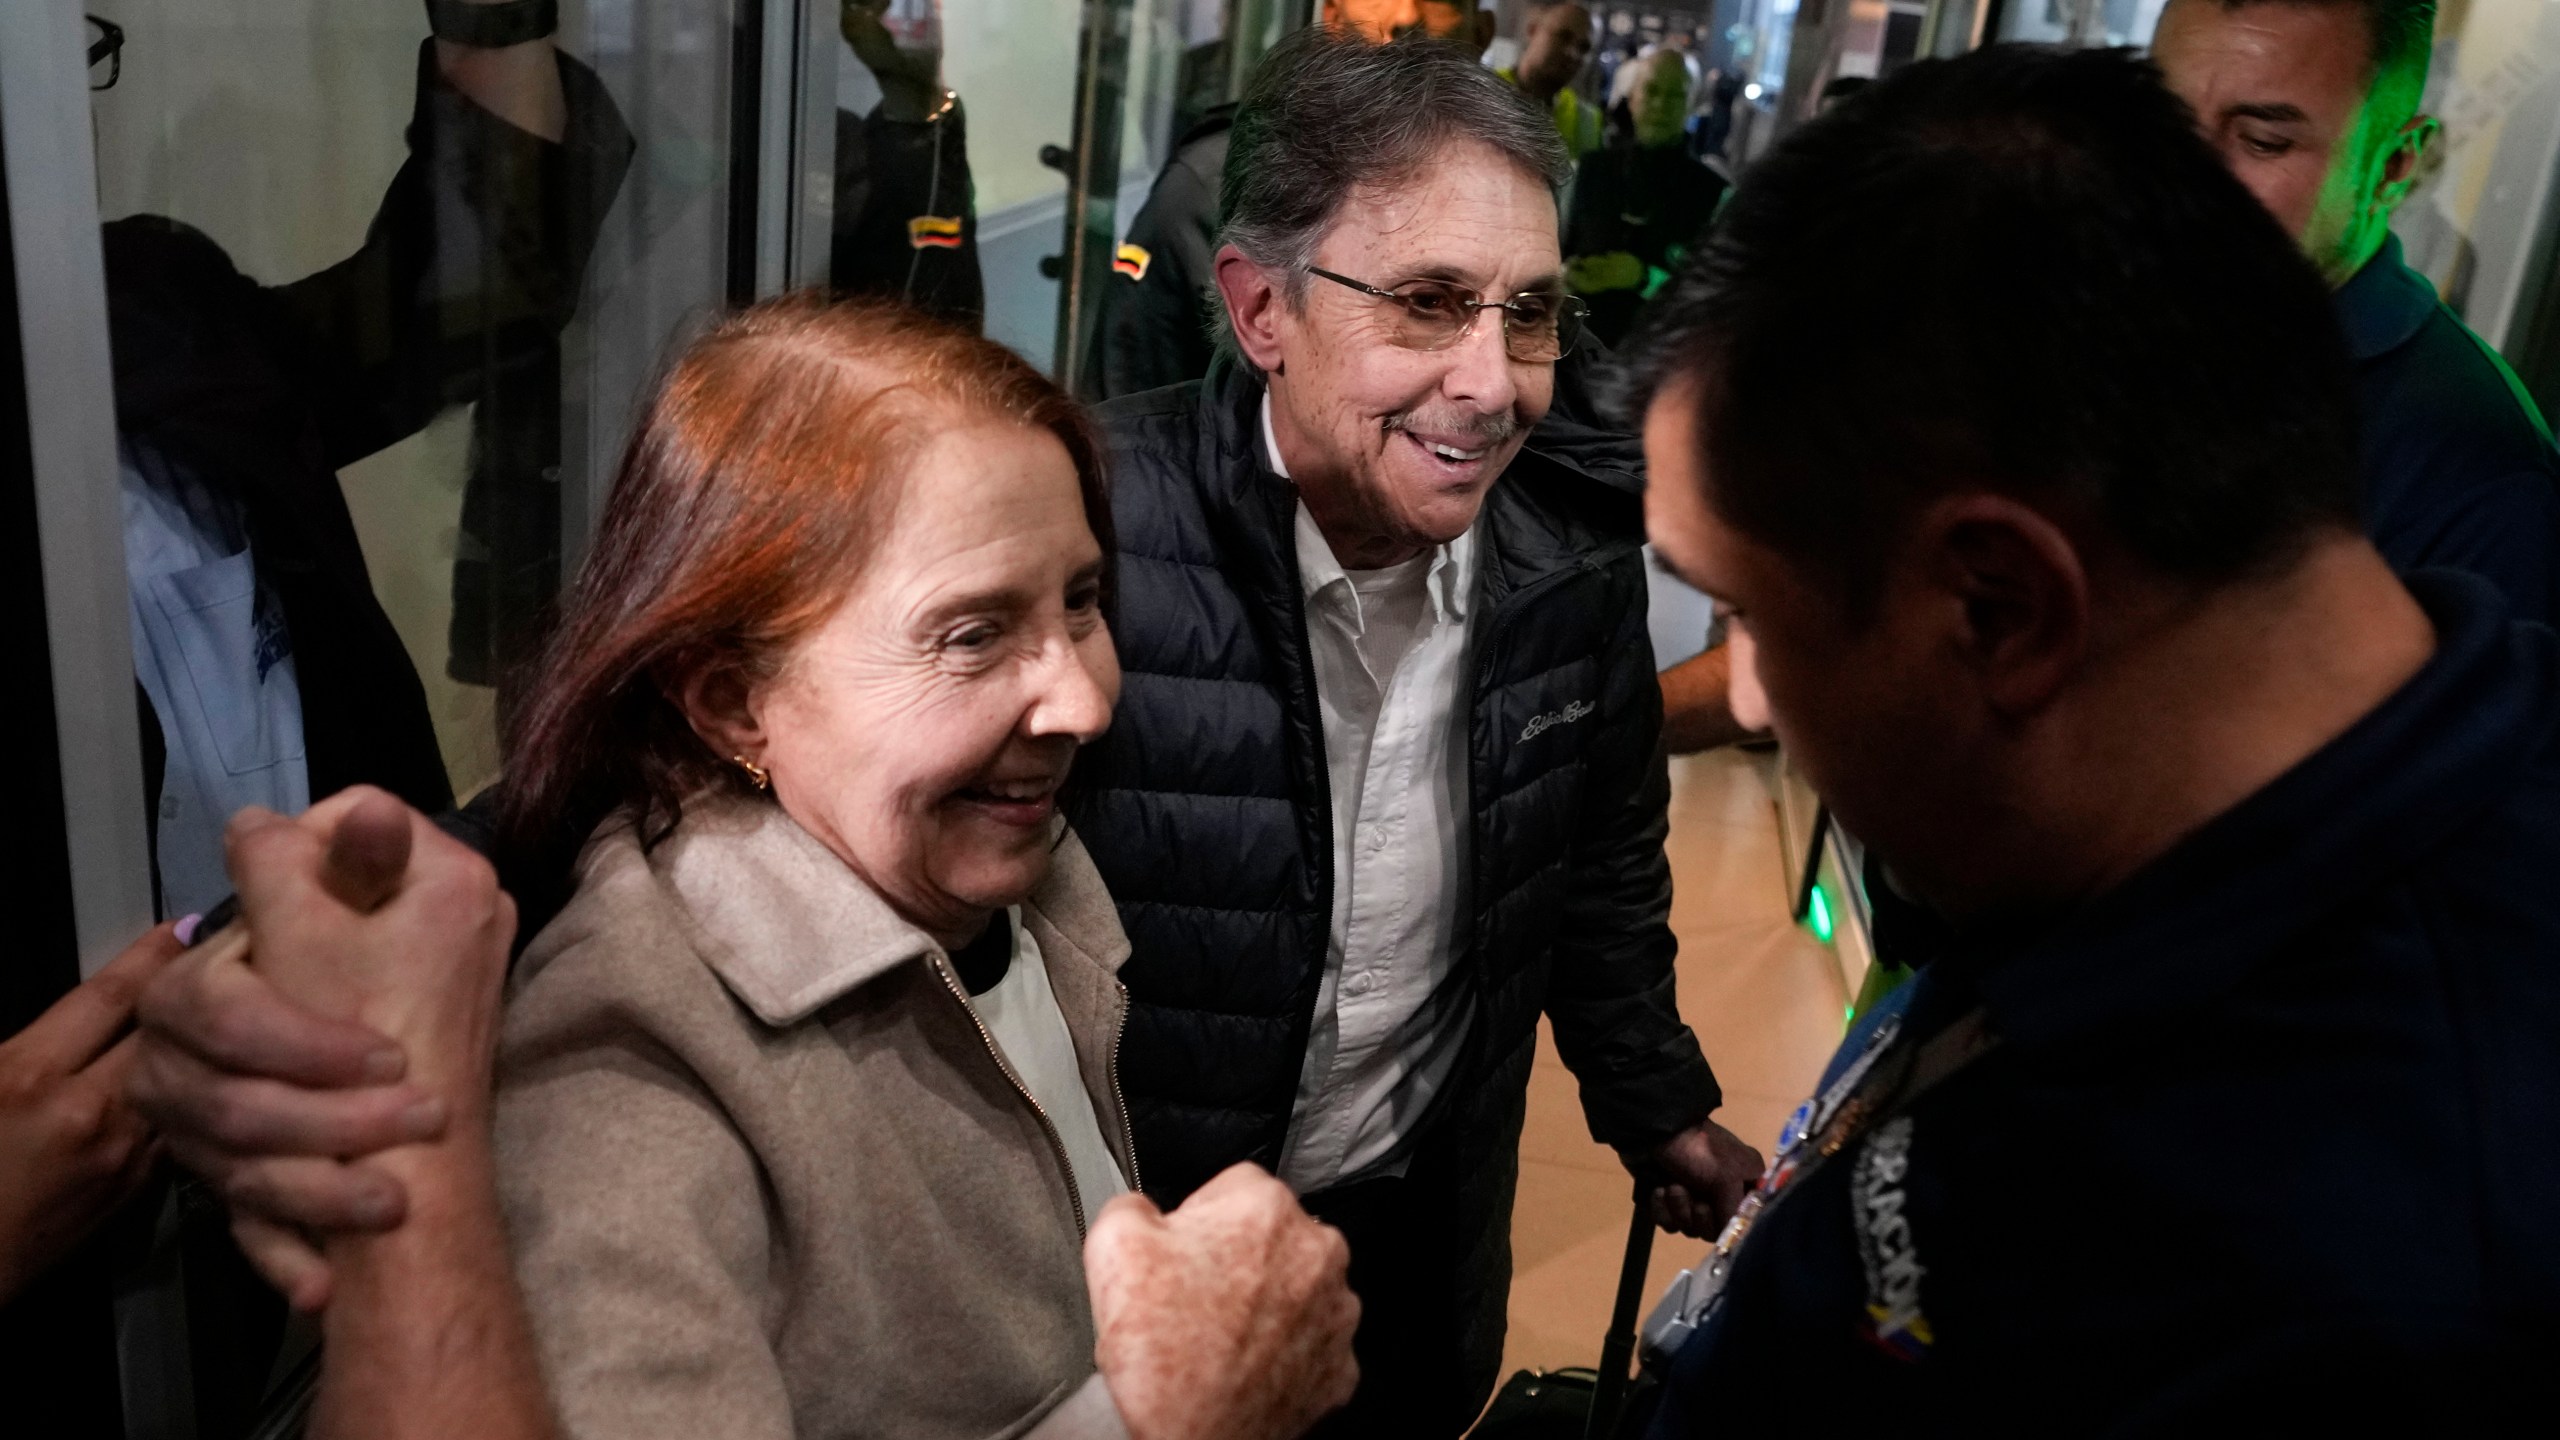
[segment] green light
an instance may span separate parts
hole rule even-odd
[[[1832,941],[1834,930],[1834,923],[1829,903],[1824,888],[1817,884],[1811,889],[1808,911],[1808,921],[1815,937],[1826,944]]]

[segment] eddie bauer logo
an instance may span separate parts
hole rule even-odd
[[[1570,703],[1562,709],[1533,717],[1524,728],[1519,738],[1520,742],[1526,742],[1554,727],[1575,722],[1594,713],[1597,706],[1592,702],[1579,700]]]

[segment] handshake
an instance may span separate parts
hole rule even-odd
[[[300,1307],[323,1311],[327,1359],[311,1430],[314,1437],[473,1434],[505,1440],[545,1440],[555,1432],[490,1178],[491,1063],[515,913],[487,863],[389,795],[356,789],[293,819],[244,811],[226,837],[242,922],[162,966],[141,995],[142,1036],[127,1084],[134,1104],[179,1160],[216,1183],[233,1205],[235,1231],[250,1259]],[[1083,1253],[1107,1417],[1093,1386],[1031,1435],[1129,1435],[1144,1440],[1292,1437],[1349,1397],[1357,1376],[1349,1344],[1360,1307],[1345,1284],[1348,1251],[1339,1233],[1308,1218],[1284,1185],[1252,1166],[1235,1166],[1167,1214],[1134,1194],[1111,1201],[1093,1222]]]

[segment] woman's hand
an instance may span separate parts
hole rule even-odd
[[[118,1038],[132,1019],[138,993],[180,950],[171,924],[151,931],[0,1047],[0,1301],[4,1301],[81,1241],[139,1187],[157,1153],[144,1120],[125,1102],[124,1079],[137,1057],[134,1037]]]
[[[1252,1165],[1239,1164],[1217,1176],[1168,1216],[1141,1196],[1121,1195],[1103,1209],[1086,1242],[1086,1267],[1096,1325],[1098,1366],[1133,1440],[1288,1440],[1349,1399],[1358,1378],[1350,1344],[1361,1306],[1346,1284],[1349,1250],[1339,1232],[1308,1217],[1288,1187]]]

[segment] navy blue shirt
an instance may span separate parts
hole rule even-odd
[[[2405,265],[2396,235],[2336,293],[2336,307],[2355,365],[2362,428],[2367,528],[2378,549],[2403,574],[2429,567],[2456,567],[2483,576],[2503,590],[2517,616],[2560,624],[2560,454],[2533,402],[2504,362],[2440,302],[2430,282]]]
[[[2349,731],[2104,896],[2055,921],[1955,931],[1914,982],[1898,1045],[1914,1045],[1980,1005],[1996,1044],[1910,1105],[1908,1131],[1874,1126],[1781,1195],[1740,1247],[1723,1304],[1675,1359],[1654,1435],[1910,1433],[2198,1433],[2246,1412],[2282,1417],[2285,1434],[2327,1417],[2360,1434],[2385,1415],[2439,1417],[2539,1373],[2505,1358],[2560,1331],[2560,634],[2509,619],[2489,586],[2438,570],[2410,581],[2437,628],[2438,651],[2412,680]],[[1914,1298],[1879,1258],[1917,1264],[1916,1324],[1878,1334],[1869,1306]]]

